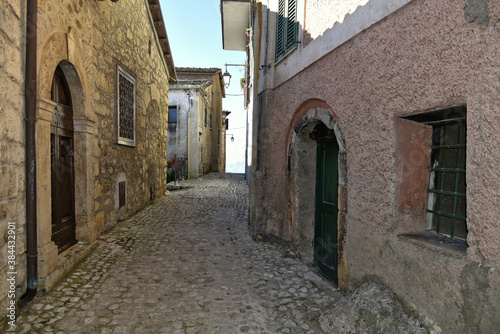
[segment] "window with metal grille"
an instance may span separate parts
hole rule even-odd
[[[298,41],[297,3],[297,0],[279,0],[276,22],[276,50],[275,55],[276,61],[282,58],[297,45]]]
[[[177,123],[177,107],[175,106],[169,106],[168,123]]]
[[[136,109],[135,105],[136,101],[136,80],[122,68],[118,65],[117,70],[117,117],[118,143],[121,144],[131,146],[135,146],[136,115]]]
[[[467,235],[466,216],[466,119],[467,109],[464,104],[452,107],[411,114],[401,117],[431,126],[432,130],[430,177],[428,193],[427,220],[426,229],[460,239],[466,239]]]
[[[429,192],[428,221],[432,221],[432,227],[436,232],[463,239],[467,237],[466,215],[466,121],[463,119],[437,125],[433,125],[432,159],[430,187]]]

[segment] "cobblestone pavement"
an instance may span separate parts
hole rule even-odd
[[[241,174],[210,174],[201,179],[185,181],[181,184],[192,187],[168,193],[155,203],[129,219],[120,223],[100,239],[98,248],[68,276],[44,297],[40,295],[19,313],[17,323],[18,333],[322,333],[318,320],[319,313],[331,307],[342,296],[334,287],[312,272],[287,249],[275,244],[253,241],[248,234],[248,189]]]

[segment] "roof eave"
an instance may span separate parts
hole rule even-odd
[[[170,47],[167,33],[162,14],[160,5],[159,0],[148,0],[149,7],[154,24],[158,39],[159,40],[163,55],[165,59],[170,77],[169,80],[177,80],[176,70],[175,67]]]

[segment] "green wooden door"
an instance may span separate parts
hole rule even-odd
[[[316,198],[314,252],[314,258],[322,273],[337,283],[338,279],[338,229],[337,225],[338,205],[338,154],[339,150],[338,145],[335,140],[323,141],[317,140],[317,167],[316,190]]]

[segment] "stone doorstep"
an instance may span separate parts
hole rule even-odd
[[[98,239],[91,244],[82,244],[78,243],[59,255],[58,264],[57,268],[45,278],[40,279],[39,284],[39,290],[50,290],[63,278],[76,268],[76,266],[84,260],[96,249],[99,244]]]

